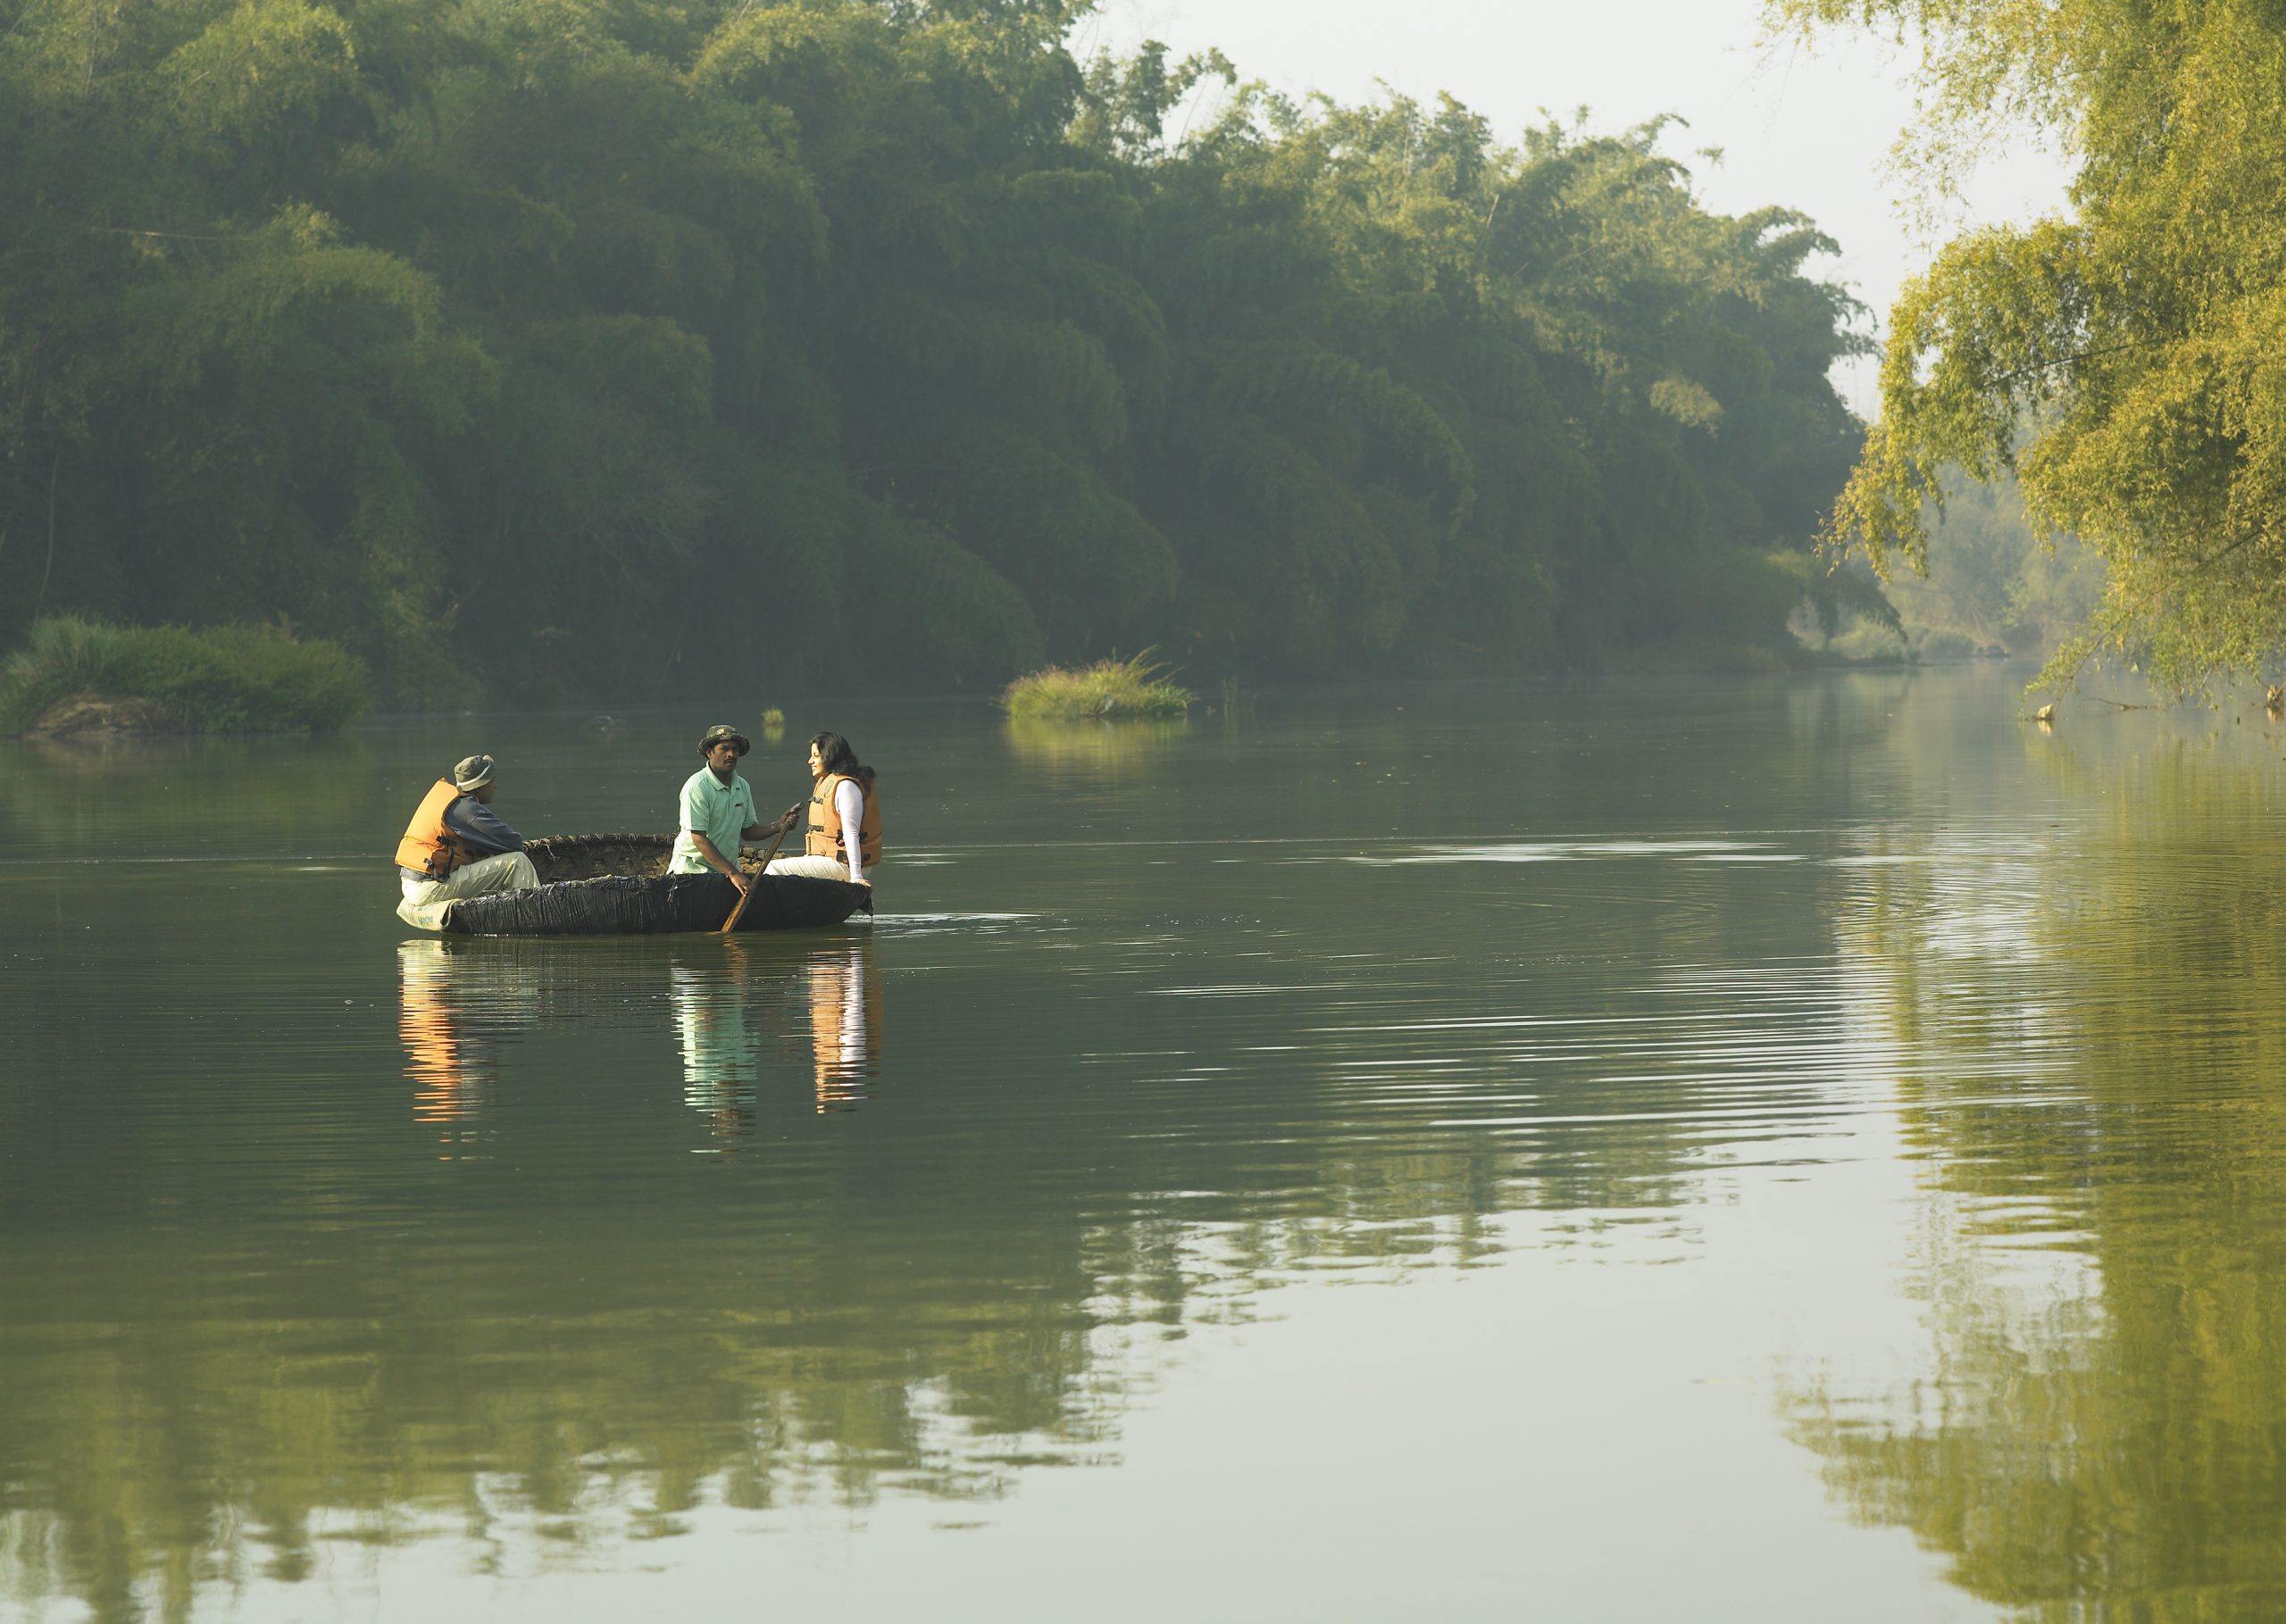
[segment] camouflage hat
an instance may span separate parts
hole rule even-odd
[[[742,757],[751,750],[750,742],[746,736],[728,725],[717,725],[707,729],[700,740],[698,749],[703,757],[716,745],[724,741],[736,745],[738,754]]]

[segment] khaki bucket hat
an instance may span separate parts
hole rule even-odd
[[[473,791],[493,782],[495,764],[493,756],[480,754],[464,758],[455,765],[453,774],[453,780],[456,787],[463,791]]]

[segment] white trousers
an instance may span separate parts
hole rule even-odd
[[[774,857],[770,860],[770,866],[762,871],[766,874],[791,874],[796,879],[848,879],[849,865],[837,857]]]
[[[446,905],[456,900],[508,891],[536,888],[539,883],[534,865],[525,854],[519,852],[498,854],[459,868],[441,881],[401,877],[403,899],[396,912],[399,918],[413,929],[441,930]]]

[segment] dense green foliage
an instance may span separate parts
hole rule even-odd
[[[2123,654],[2173,690],[2197,687],[2219,670],[2259,671],[2286,648],[2286,18],[2270,0],[2190,0],[2156,8],[2134,0],[1770,0],[1773,20],[1789,26],[1873,25],[1921,39],[1930,118],[1915,150],[1940,185],[1969,162],[1997,122],[2032,120],[2053,132],[2078,162],[2069,217],[1965,234],[1899,298],[1882,377],[1883,412],[1835,516],[1839,537],[1883,562],[1894,551],[1918,564],[1928,552],[1924,512],[1951,464],[1981,479],[2019,468],[2028,512],[2042,532],[2074,532],[2103,559],[2107,592],[2091,630],[2058,654],[2058,676],[2104,653]],[[2036,429],[2020,453],[2020,425]]]
[[[356,718],[371,707],[371,683],[362,662],[330,642],[299,639],[275,627],[221,626],[193,630],[177,627],[124,629],[68,615],[44,618],[0,667],[0,735],[21,732],[57,701],[84,693],[149,701],[182,726],[196,730],[255,732],[330,730]]]
[[[1164,675],[1147,652],[1125,660],[1110,658],[1082,667],[1049,667],[1023,675],[1010,684],[1002,695],[1002,706],[1014,720],[1107,720],[1116,718],[1168,720],[1186,715],[1193,695]]]
[[[647,696],[697,687],[997,682],[1034,664],[1156,642],[1197,670],[1428,672],[1536,669],[1675,638],[1779,647],[1801,585],[1790,568],[1845,475],[1855,431],[1826,380],[1853,307],[1801,269],[1823,239],[1789,212],[1710,216],[1648,128],[1614,138],[1540,129],[1510,150],[1460,105],[1301,106],[1242,87],[1174,140],[1166,119],[1215,63],[1073,60],[1071,0],[187,0],[165,7],[0,0],[0,638],[56,610],[198,624],[283,615],[363,653],[395,700],[460,699],[480,676],[496,697]]]

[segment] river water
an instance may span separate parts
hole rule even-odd
[[[529,834],[666,827],[698,732],[736,707],[624,717],[472,717],[375,724],[332,739],[0,750],[0,1615],[29,1619],[2257,1619],[2286,1612],[2286,1000],[2279,736],[2257,714],[2067,707],[2053,733],[2023,720],[2020,670],[1256,695],[1172,728],[1014,732],[980,704],[805,706],[746,765],[765,810],[797,798],[804,734],[836,726],[880,769],[890,852],[874,923],[770,937],[443,943],[400,926],[388,853],[428,780],[471,750],[499,756],[497,811]]]

